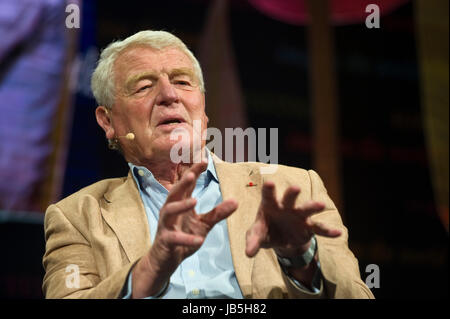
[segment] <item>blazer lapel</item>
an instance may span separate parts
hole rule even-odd
[[[252,298],[252,273],[254,258],[247,257],[245,253],[246,243],[246,232],[254,222],[258,208],[261,190],[261,177],[258,169],[253,170],[248,167],[235,165],[219,160],[214,155],[214,162],[220,184],[223,200],[231,199],[235,199],[239,204],[238,208],[227,220],[231,254],[237,279],[242,292],[245,298]]]
[[[124,183],[108,192],[104,196],[104,205],[102,211],[103,218],[113,230],[118,238],[130,262],[132,262],[144,255],[150,247],[150,235],[148,222],[144,207],[136,184],[130,171]]]

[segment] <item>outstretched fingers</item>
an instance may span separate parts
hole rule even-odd
[[[213,209],[209,212],[200,216],[201,221],[205,223],[211,228],[217,223],[222,220],[228,217],[237,209],[238,205],[238,204],[235,200],[231,199],[225,201],[218,205]]]
[[[295,202],[300,192],[300,188],[296,186],[290,186],[285,192],[282,200],[282,204],[284,209],[290,209],[294,208]]]
[[[185,198],[186,189],[190,187],[193,184],[195,188],[195,180],[196,182],[195,174],[192,172],[188,171],[182,176],[181,180],[176,183],[171,190],[168,195],[166,202],[167,203],[178,201],[184,198]]]
[[[270,210],[274,210],[278,208],[278,203],[276,198],[275,185],[272,181],[267,181],[263,183],[262,192],[262,199],[261,203],[264,207],[270,211]]]
[[[340,230],[331,228],[322,223],[318,222],[312,222],[312,223],[311,227],[313,232],[317,235],[326,237],[333,238],[339,237],[342,233]]]
[[[194,182],[189,184],[185,190],[185,192],[184,196],[187,197],[191,197],[192,193],[195,188],[196,184],[196,181],[200,175],[207,167],[207,162],[202,162],[191,165],[193,166],[189,169],[189,173],[193,173],[194,175]]]
[[[306,218],[321,212],[324,210],[325,206],[323,203],[314,201],[309,201],[295,208],[296,213],[300,215],[304,218]]]
[[[176,183],[169,193],[166,201],[167,203],[177,201],[191,196],[196,184],[196,181],[201,173],[206,169],[207,163],[202,161],[201,163],[197,163],[193,165],[188,171],[186,171],[178,183]]]
[[[251,258],[255,256],[258,252],[262,245],[264,240],[267,236],[268,229],[264,222],[260,220],[257,220],[246,233],[246,249],[245,251],[247,256]]]
[[[189,198],[184,200],[173,202],[166,203],[164,207],[161,211],[160,218],[162,223],[165,224],[174,217],[181,214],[186,213],[192,210],[195,206],[197,202],[195,198]]]
[[[198,248],[202,245],[204,241],[204,237],[177,231],[170,231],[166,233],[165,240],[169,246],[182,246],[194,248]]]

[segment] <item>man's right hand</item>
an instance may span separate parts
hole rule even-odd
[[[141,298],[154,295],[160,291],[169,280],[172,274],[183,260],[193,254],[200,248],[209,232],[215,224],[228,217],[237,209],[238,205],[235,200],[227,200],[218,205],[208,213],[199,215],[195,211],[196,200],[191,197],[198,177],[207,168],[207,163],[199,163],[193,165],[174,186],[170,192],[164,205],[160,210],[158,226],[154,241],[150,250],[137,264],[133,270],[133,287],[132,298]]]

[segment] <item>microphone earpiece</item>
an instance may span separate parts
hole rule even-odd
[[[132,132],[129,133],[124,136],[120,136],[117,138],[126,138],[128,140],[134,140],[135,138],[135,137],[134,133],[130,133]]]

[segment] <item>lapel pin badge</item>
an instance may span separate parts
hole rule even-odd
[[[245,186],[250,187],[256,186],[258,185],[252,182],[250,182]]]

